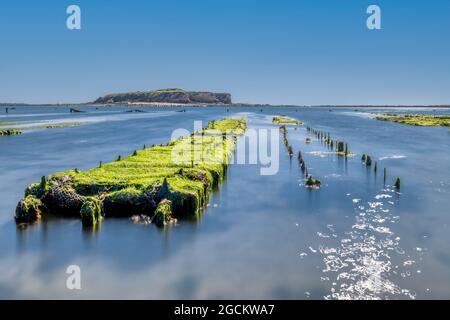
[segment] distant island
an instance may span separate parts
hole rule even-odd
[[[146,104],[153,105],[151,104],[190,105],[232,105],[231,94],[227,93],[200,92],[194,91],[187,91],[177,88],[172,89],[166,89],[120,93],[109,94],[99,98],[90,104],[103,105],[117,104],[121,105],[126,104]]]

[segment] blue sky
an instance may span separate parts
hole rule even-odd
[[[450,0],[423,1],[405,0],[386,1],[338,0],[140,0],[81,0],[77,1],[53,0],[44,1],[26,0],[0,2],[0,102],[84,102],[108,93],[172,87],[233,93],[234,101],[244,102],[311,105],[332,104],[450,104]],[[71,31],[66,28],[66,7],[71,4],[80,5],[82,13],[82,30]],[[382,12],[382,30],[372,31],[366,28],[366,9],[371,4],[380,5]]]

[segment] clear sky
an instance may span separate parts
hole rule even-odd
[[[0,5],[0,102],[85,102],[108,93],[174,87],[180,87],[189,90],[202,90],[232,93],[234,101],[262,103],[314,105],[327,104],[450,104],[450,1],[446,0],[294,0],[81,0],[77,1],[55,0],[1,0]],[[382,14],[382,30],[368,30],[366,26],[366,9],[371,4],[380,5]],[[81,30],[67,30],[66,25],[66,9],[71,3],[81,7]]]

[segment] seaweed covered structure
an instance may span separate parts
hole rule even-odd
[[[193,133],[189,136],[170,141],[167,145],[150,147],[135,151],[130,156],[123,158],[119,157],[113,162],[100,164],[97,168],[85,171],[76,169],[42,178],[40,182],[34,183],[26,189],[24,198],[18,204],[15,217],[17,223],[27,223],[36,221],[45,216],[54,215],[62,217],[81,217],[84,226],[94,226],[100,222],[102,217],[131,217],[135,215],[144,215],[152,218],[157,226],[162,226],[178,218],[196,216],[206,204],[210,193],[224,178],[235,149],[237,137],[245,133],[246,127],[246,119],[225,119],[209,123],[206,128]]]
[[[19,130],[9,129],[5,129],[7,130],[0,130],[0,136],[4,136],[19,135],[23,133]]]
[[[290,117],[284,116],[276,116],[272,118],[272,123],[276,124],[293,125],[301,125],[305,124],[301,121]]]
[[[418,126],[439,126],[450,127],[450,115],[440,115],[418,114],[403,114],[381,113],[377,113],[374,117],[378,120],[391,122],[409,125]]]

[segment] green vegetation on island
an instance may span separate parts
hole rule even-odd
[[[376,113],[376,120],[386,121],[403,124],[418,126],[441,126],[450,127],[450,116],[446,115],[437,115],[415,114],[402,114],[380,113]]]
[[[102,163],[96,168],[86,171],[76,169],[42,178],[40,182],[34,183],[26,189],[24,198],[19,203],[16,210],[16,223],[37,221],[41,216],[54,215],[66,217],[81,217],[84,226],[96,226],[103,217],[130,217],[134,215],[145,215],[151,217],[157,225],[161,226],[178,218],[196,216],[206,204],[210,193],[225,177],[228,165],[233,154],[238,136],[244,134],[246,127],[246,119],[225,119],[210,122],[207,127],[186,137],[171,141],[168,144],[134,151],[132,155],[123,158],[119,156],[115,162]]]
[[[221,105],[226,104],[232,104],[231,94],[225,93],[199,92],[192,92],[177,88],[172,89],[151,90],[123,93],[119,93],[109,94],[99,98],[92,103],[97,104],[121,104],[158,103],[181,104],[217,104]]]
[[[303,122],[293,118],[285,116],[276,116],[272,118],[272,123],[276,124],[293,125],[301,125],[305,124]]]

